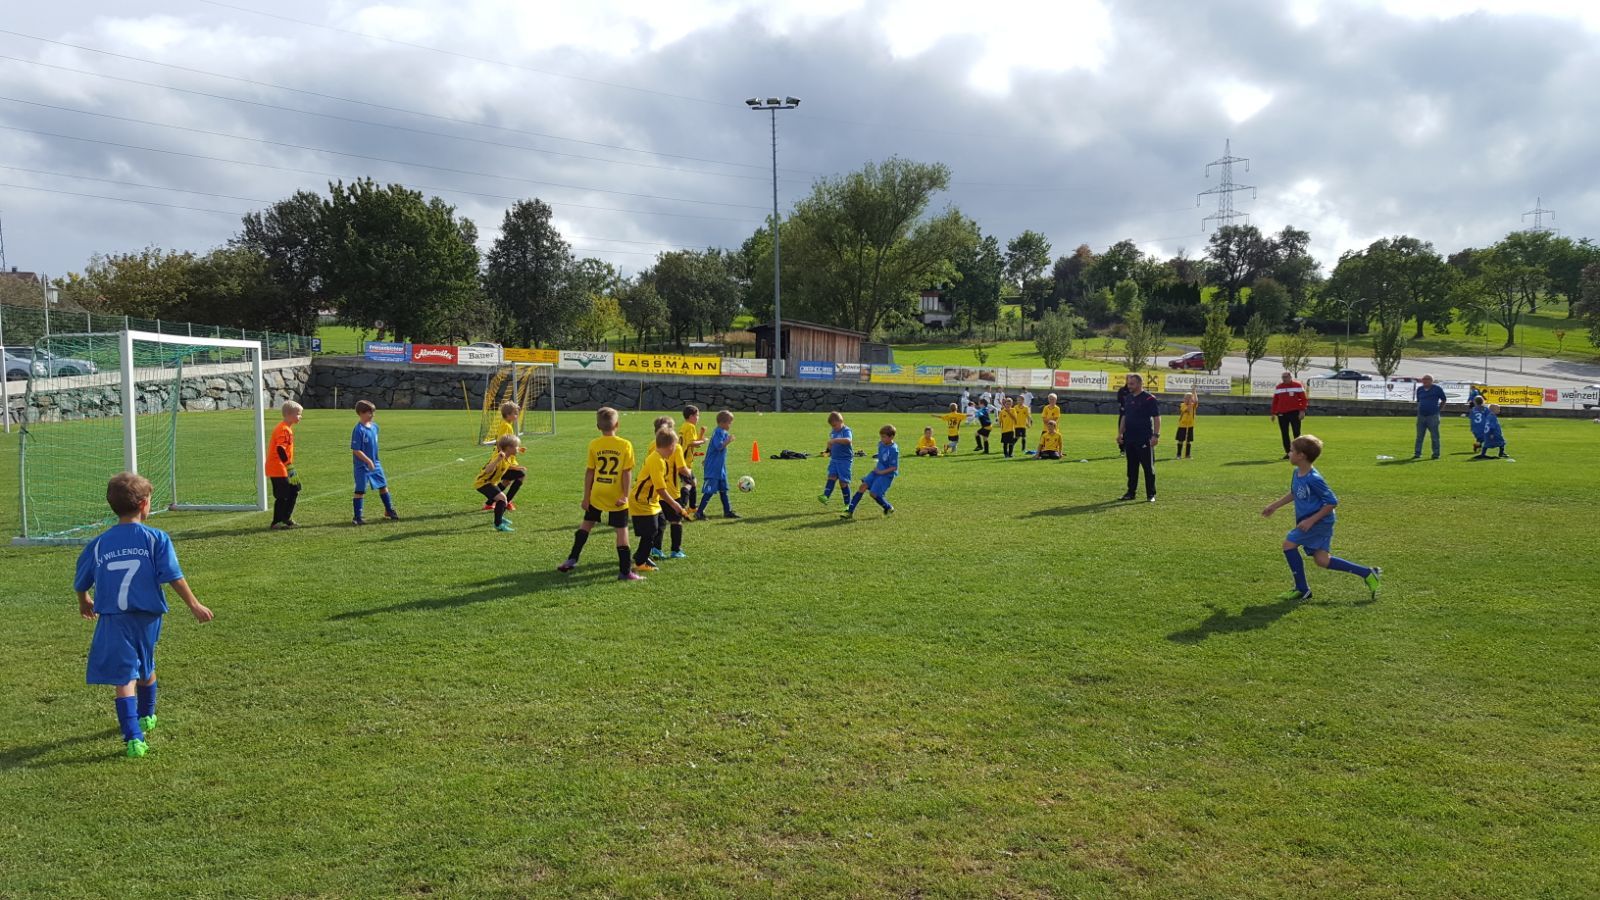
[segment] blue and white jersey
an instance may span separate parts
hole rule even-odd
[[[853,460],[853,443],[831,443],[829,451],[830,459],[836,462],[848,462]],[[830,440],[838,440],[853,441],[853,433],[849,425],[843,425],[839,429],[830,431]]]
[[[358,423],[352,431],[350,446],[351,451],[361,451],[375,464],[379,462],[378,438],[378,426],[375,421],[368,423]],[[362,466],[360,460],[352,456],[355,465]]]
[[[1327,505],[1337,505],[1338,501],[1337,497],[1317,470],[1313,467],[1305,475],[1301,475],[1297,469],[1291,478],[1291,492],[1294,498],[1295,513],[1297,522],[1315,514]],[[1319,522],[1331,524],[1335,521],[1335,511],[1331,510]]]
[[[1469,413],[1469,420],[1471,432],[1475,438],[1481,440],[1485,433],[1487,419],[1490,414],[1486,406],[1475,406]]]
[[[77,592],[93,590],[94,609],[97,614],[108,615],[132,612],[163,614],[168,610],[162,585],[182,579],[183,575],[171,540],[166,533],[139,523],[119,523],[98,536],[83,549],[78,560],[74,588]]]
[[[726,465],[727,449],[731,436],[727,430],[718,425],[714,430],[708,443],[703,462],[703,470],[708,478],[714,477],[726,481]]]
[[[874,471],[891,470],[886,474],[891,478],[898,473],[898,466],[900,455],[900,451],[897,444],[892,442],[886,445],[880,442],[876,456]]]

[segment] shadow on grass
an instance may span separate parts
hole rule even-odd
[[[1244,607],[1237,615],[1213,604],[1205,604],[1212,612],[1209,617],[1191,628],[1178,631],[1166,636],[1169,641],[1185,644],[1197,644],[1214,635],[1245,632],[1267,628],[1297,608],[1308,604],[1299,600],[1287,600],[1268,604]]]
[[[74,736],[53,741],[10,748],[0,751],[0,770],[29,766],[32,761],[55,751],[93,742],[106,741],[120,736],[119,730],[115,727],[92,733]],[[36,767],[74,763],[98,762],[103,758],[99,755],[84,757],[73,757],[52,763],[43,763]]]
[[[587,585],[616,579],[615,557],[610,557],[603,562],[595,561],[584,574],[564,574],[551,570],[499,576],[469,585],[466,592],[450,596],[422,599],[375,608],[351,610],[329,616],[328,621],[342,621],[398,613],[444,610],[480,603],[523,597],[529,597],[548,590]]]
[[[849,525],[853,520],[843,516],[842,511],[828,510],[825,518],[821,518],[795,525],[789,530],[825,528],[844,526]],[[863,515],[859,517],[865,518],[867,516]]]
[[[1408,465],[1422,462],[1423,458],[1413,457],[1398,457],[1393,459],[1383,460],[1378,460],[1377,464],[1381,466]]]
[[[1278,459],[1260,459],[1256,460],[1237,460],[1221,463],[1224,467],[1270,465],[1285,462],[1284,460]]]
[[[1028,513],[1028,517],[1055,517],[1083,515],[1096,513],[1110,508],[1141,505],[1135,501],[1110,500],[1074,506],[1043,509]]]

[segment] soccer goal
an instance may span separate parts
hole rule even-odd
[[[554,366],[548,363],[513,363],[498,368],[487,375],[477,440],[480,445],[491,443],[495,428],[501,418],[500,407],[507,401],[516,402],[521,412],[516,424],[517,434],[555,435],[555,397]]]
[[[105,481],[119,471],[134,471],[150,479],[154,489],[151,510],[259,511],[267,508],[267,483],[264,471],[264,403],[261,342],[124,331],[118,333],[55,334],[39,339],[35,357],[70,364],[72,370],[89,374],[30,378],[20,445],[21,533],[13,543],[85,543],[114,519],[105,501]],[[69,367],[53,364],[52,371],[63,372]]]

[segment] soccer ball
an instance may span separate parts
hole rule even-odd
[[[741,477],[737,483],[738,489],[742,492],[750,492],[754,490],[755,485],[755,481],[752,476],[747,475]]]

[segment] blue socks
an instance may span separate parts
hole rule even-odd
[[[831,498],[832,493],[836,482],[831,479],[826,482],[822,493],[825,498]]]
[[[364,497],[356,496],[353,501],[354,518],[359,519],[363,518]]]
[[[153,681],[150,685],[136,684],[137,716],[141,718],[155,715],[157,691],[157,682]]]
[[[848,505],[848,511],[853,514],[863,494],[862,492],[858,492],[851,496]]]
[[[143,740],[144,736],[138,720],[137,709],[137,701],[135,697],[115,697],[116,714],[124,741]]]
[[[1362,578],[1367,577],[1371,571],[1369,568],[1335,557],[1330,557],[1328,568],[1337,571],[1350,573]]]
[[[891,507],[889,505],[881,496],[874,494],[871,495],[874,500],[882,509],[887,510]]]
[[[1303,594],[1309,594],[1310,590],[1307,580],[1303,561],[1299,548],[1287,549],[1283,552],[1294,578],[1296,589]]]
[[[380,497],[387,511],[393,513],[394,509],[391,496],[387,490],[380,493]]]

